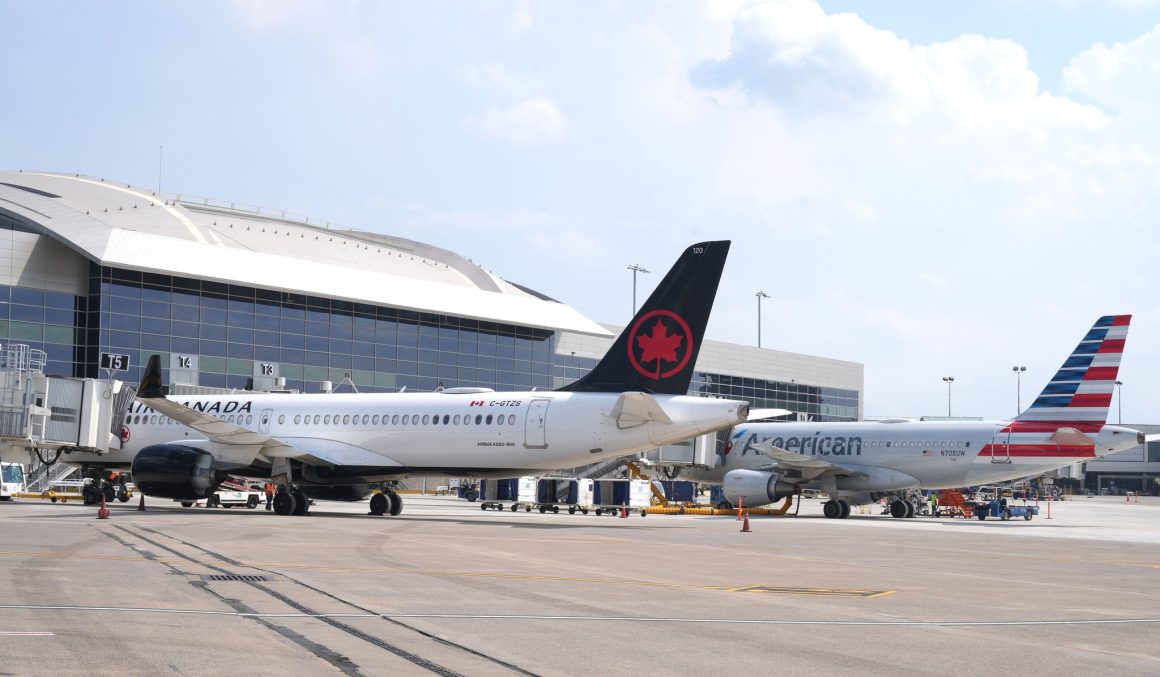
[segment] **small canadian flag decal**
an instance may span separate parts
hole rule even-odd
[[[484,406],[485,402],[482,400],[471,400],[469,406]]]

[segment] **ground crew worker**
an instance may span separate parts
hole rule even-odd
[[[272,503],[276,488],[274,482],[266,482],[264,486],[264,490],[266,502],[265,507],[266,510],[272,510]]]
[[[937,492],[931,491],[929,498],[931,509],[931,517],[938,517],[938,499]]]

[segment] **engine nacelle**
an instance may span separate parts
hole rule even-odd
[[[215,469],[215,458],[204,450],[177,444],[158,444],[143,448],[134,458],[132,465],[132,478],[138,489],[146,495],[183,500],[206,499],[215,492],[220,482]]]
[[[780,475],[767,471],[736,469],[725,474],[722,487],[725,498],[735,505],[742,505],[756,507],[774,502],[794,494],[794,485],[782,481]]]

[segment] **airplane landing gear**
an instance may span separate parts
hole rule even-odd
[[[370,501],[369,513],[380,517],[385,514],[392,516],[396,516],[400,514],[402,510],[403,504],[401,497],[393,490],[387,490],[380,493],[372,494]]]
[[[274,512],[279,515],[289,515],[296,513],[297,503],[296,497],[289,491],[280,486],[272,501]]]
[[[895,499],[890,506],[890,513],[893,518],[904,518],[913,513],[913,508],[909,502],[899,499]],[[911,506],[909,510],[907,506]]]
[[[832,499],[823,504],[823,513],[826,518],[833,519],[843,519],[848,518],[851,513],[851,507],[846,500]]]

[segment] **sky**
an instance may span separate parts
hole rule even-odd
[[[222,0],[217,2],[0,0],[0,169],[76,172],[193,195],[294,211],[348,226],[410,238],[452,249],[503,277],[568,303],[596,322],[625,324],[631,315],[632,263],[653,271],[637,279],[642,300],[685,247],[700,240],[733,240],[706,338],[748,345],[757,344],[757,291],[762,290],[762,346],[864,363],[866,416],[945,415],[948,377],[953,375],[952,414],[996,419],[1015,414],[1018,364],[1025,407],[1101,314],[1134,314],[1121,370],[1122,402],[1113,401],[1112,422],[1160,423],[1160,310],[1156,221],[1160,203],[1160,0],[937,0],[499,1]]]

